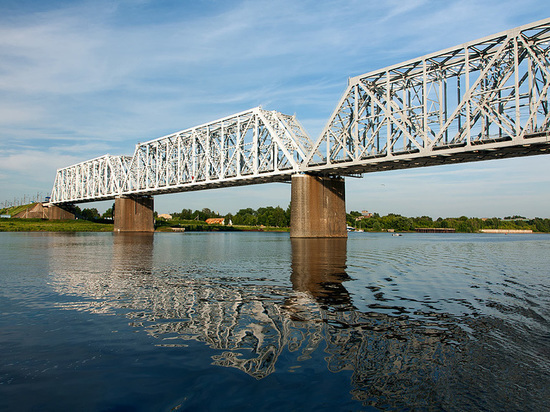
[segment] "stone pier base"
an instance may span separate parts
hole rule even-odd
[[[290,237],[295,238],[347,238],[345,203],[345,183],[343,178],[333,178],[307,175],[292,175],[291,202],[291,224]]]
[[[74,207],[68,206],[64,208],[54,205],[50,205],[47,208],[47,216],[49,220],[75,220],[75,214],[70,209],[74,210]]]
[[[118,197],[115,199],[114,220],[114,232],[154,232],[154,200],[152,197],[138,196],[133,197]]]

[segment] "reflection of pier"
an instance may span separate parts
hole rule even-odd
[[[361,312],[354,308],[351,296],[343,284],[350,279],[346,271],[346,239],[292,239],[291,288],[272,284],[263,280],[204,275],[204,269],[164,270],[155,262],[154,235],[133,236],[113,235],[113,254],[100,261],[94,261],[93,272],[76,268],[81,260],[69,254],[52,259],[58,266],[52,268],[54,286],[59,293],[78,296],[77,303],[66,303],[65,308],[105,313],[124,313],[134,327],[142,328],[159,340],[159,346],[184,347],[187,340],[201,341],[219,352],[212,357],[214,365],[237,368],[259,380],[274,372],[281,354],[285,353],[286,362],[294,358],[295,365],[313,358],[325,360],[330,371],[335,372],[346,370],[352,372],[352,393],[356,399],[365,401],[374,397],[387,401],[403,398],[399,395],[408,392],[419,376],[424,376],[428,386],[433,375],[442,373],[431,360],[445,358],[451,362],[456,353],[454,346],[444,344],[451,339],[460,340],[463,335],[459,327],[444,317],[435,317],[429,322],[409,318],[405,311],[390,315],[381,311]]]
[[[292,238],[292,273],[291,278],[293,290],[310,294],[318,303],[328,305],[350,305],[350,299],[349,294],[342,284],[343,281],[349,280],[346,270],[347,246],[347,239],[337,238],[320,238],[314,239]]]

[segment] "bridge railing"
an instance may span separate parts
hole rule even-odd
[[[477,150],[486,144],[493,149],[511,145],[532,144],[537,138],[537,133],[549,131],[549,113],[548,90],[550,82],[550,18],[541,21],[359,76],[350,79],[346,90],[304,165],[304,170],[323,170],[332,169],[337,173],[375,171],[374,164],[392,160],[422,158]],[[547,141],[548,137],[539,135],[538,140]]]

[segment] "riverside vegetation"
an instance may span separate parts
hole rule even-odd
[[[411,218],[391,213],[385,216],[380,216],[375,212],[372,217],[357,221],[356,218],[361,216],[361,212],[351,211],[347,216],[348,225],[367,231],[373,231],[377,232],[392,229],[405,232],[409,231],[413,231],[417,228],[450,228],[462,233],[475,233],[485,229],[532,230],[535,232],[550,232],[550,219],[537,217],[532,219],[528,219],[522,216],[509,216],[502,219],[497,217],[487,218],[471,218],[464,216],[456,218],[439,218],[435,220],[428,216],[417,217]]]
[[[427,216],[417,217],[407,217],[391,213],[385,216],[374,213],[372,217],[356,220],[362,216],[360,212],[352,211],[346,216],[348,226],[366,231],[379,232],[391,229],[403,232],[413,231],[417,228],[453,228],[456,232],[474,233],[487,229],[533,230],[533,232],[550,232],[550,219],[537,217],[530,219],[520,216],[510,216],[503,219],[495,217],[485,219],[465,217],[433,219]],[[155,225],[157,231],[170,231],[174,228],[182,228],[188,231],[245,231],[254,230],[277,231],[288,231],[290,224],[290,206],[284,209],[279,206],[275,207],[268,206],[255,209],[250,208],[240,209],[237,213],[222,215],[208,208],[198,210],[184,209],[180,212],[171,213],[172,219],[160,218],[155,211]],[[76,207],[77,220],[57,221],[50,221],[42,219],[0,219],[0,231],[112,231],[113,208],[107,209],[105,213],[101,214],[94,208],[81,209]],[[33,205],[27,205],[14,208],[0,209],[0,215],[13,215]],[[225,225],[205,223],[208,218],[225,218]]]

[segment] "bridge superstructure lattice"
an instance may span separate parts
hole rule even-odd
[[[328,170],[336,174],[363,173],[375,171],[461,162],[544,153],[548,149],[550,116],[548,89],[550,85],[550,19],[541,21],[428,55],[350,79],[347,89],[304,165],[303,170],[314,171]]]
[[[133,156],[117,156],[107,155],[58,170],[51,198],[51,203],[84,202],[94,200],[106,200],[122,195],[149,195],[288,180],[292,174],[297,173],[313,143],[295,117],[257,107],[234,115],[137,145]]]
[[[548,153],[550,146],[550,114],[548,90],[550,86],[550,18],[349,79],[348,86],[319,138],[314,144],[295,117],[257,108],[138,145],[133,156],[105,156],[58,170],[52,193],[51,203],[68,203],[110,199],[122,195],[147,195],[288,180],[294,173],[314,173],[339,176],[395,169]]]

